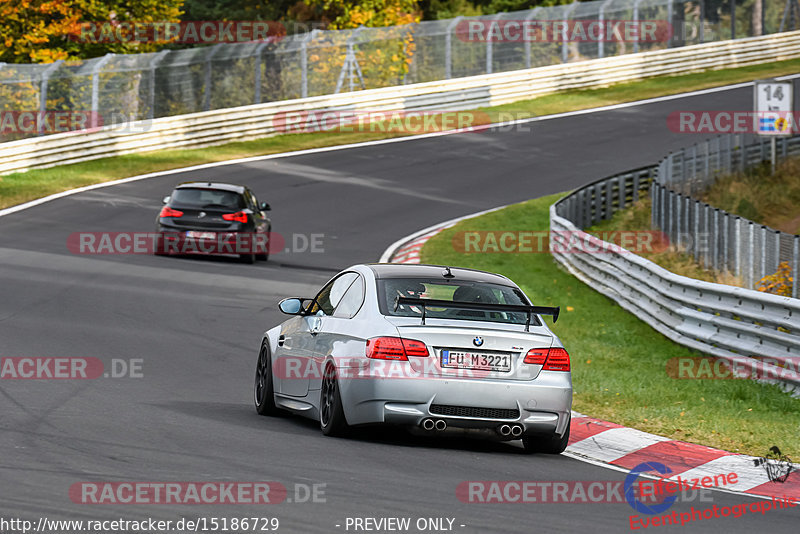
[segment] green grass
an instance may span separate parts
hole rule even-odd
[[[676,274],[709,282],[744,287],[744,280],[728,272],[716,271],[712,269],[706,269],[690,254],[678,250],[672,246],[668,246],[666,236],[663,236],[663,243],[652,246],[652,250],[632,250],[641,256]],[[633,206],[616,212],[610,220],[603,221],[585,230],[589,233],[601,237],[612,232],[651,232],[651,201],[648,197],[637,202]]]
[[[777,165],[775,174],[771,174],[771,165],[767,163],[750,169],[745,172],[721,177],[699,198],[715,207],[791,234],[800,234],[800,158],[788,158]]]
[[[372,132],[340,133],[310,133],[279,136],[200,149],[170,150],[107,158],[93,161],[0,176],[0,209],[51,194],[78,187],[151,172],[237,158],[401,136],[408,134]],[[800,67],[800,59],[761,65],[671,77],[661,77],[591,90],[570,91],[485,109],[484,121],[476,120],[475,124],[503,119],[546,115],[677,93],[797,72]]]
[[[676,380],[666,375],[666,363],[670,358],[699,355],[671,341],[602,295],[559,268],[548,253],[462,253],[454,242],[462,231],[549,231],[548,207],[561,196],[554,195],[521,203],[477,218],[466,220],[434,237],[422,249],[422,262],[467,267],[498,272],[516,281],[537,305],[561,306],[561,316],[553,328],[571,354],[574,389],[574,409],[585,414],[672,438],[762,457],[774,444],[791,457],[800,457],[800,399],[793,398],[775,387],[744,380]]]

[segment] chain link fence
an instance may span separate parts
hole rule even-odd
[[[316,30],[279,39],[209,46],[144,54],[110,55],[83,61],[46,64],[0,64],[0,112],[47,112],[63,110],[89,113],[92,126],[125,122],[290,99],[515,70],[742,37],[767,34],[794,28],[800,21],[788,0],[764,0],[760,18],[754,15],[755,0],[600,0],[478,17],[462,17],[393,27],[330,31]],[[617,21],[670,23],[672,31],[654,40],[572,38],[571,33],[583,21],[585,30],[592,21],[606,22],[608,28]],[[490,29],[516,28],[520,24],[542,23],[543,30],[533,38],[474,38],[470,31],[476,24],[490,34]],[[0,123],[0,142],[47,133],[42,127],[26,130]],[[559,27],[552,21],[570,21]],[[546,34],[555,27],[560,33]]]
[[[662,230],[677,248],[691,252],[696,260],[706,268],[729,272],[742,279],[747,287],[755,289],[761,279],[776,272],[781,262],[788,262],[793,278],[792,297],[798,298],[798,277],[800,265],[800,236],[784,233],[713,207],[692,197],[708,188],[720,175],[743,171],[770,158],[770,142],[765,138],[751,143],[744,135],[729,135],[709,140],[671,154],[659,163],[657,173],[651,188],[652,210],[652,227]],[[800,136],[777,139],[777,154],[780,159],[800,154]]]

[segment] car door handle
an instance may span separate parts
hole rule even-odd
[[[320,332],[322,320],[320,318],[316,318],[313,323],[313,325],[310,329],[310,335],[315,336]]]

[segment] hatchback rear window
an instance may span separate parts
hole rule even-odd
[[[379,306],[383,315],[413,317],[421,317],[422,311],[419,306],[409,305],[399,305],[395,311],[395,301],[398,296],[449,301],[492,304],[530,305],[522,292],[517,288],[492,283],[416,278],[390,278],[378,280]],[[520,312],[469,310],[453,308],[439,308],[426,306],[426,317],[433,318],[485,321],[519,324],[526,324],[528,314]],[[531,324],[538,324],[534,315]]]
[[[179,204],[183,206],[189,206],[209,209],[218,208],[239,210],[245,207],[242,196],[238,193],[230,191],[215,189],[191,188],[181,188],[174,191],[171,197],[171,204]]]

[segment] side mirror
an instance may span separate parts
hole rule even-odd
[[[261,202],[259,206],[262,211],[270,211],[271,209],[270,205],[266,202]]]
[[[167,204],[169,202],[170,198],[170,196],[166,196],[162,199],[162,203],[165,204]]]
[[[291,315],[298,315],[302,314],[303,310],[302,303],[301,299],[297,298],[287,298],[280,301],[279,306],[280,311],[286,314]]]

